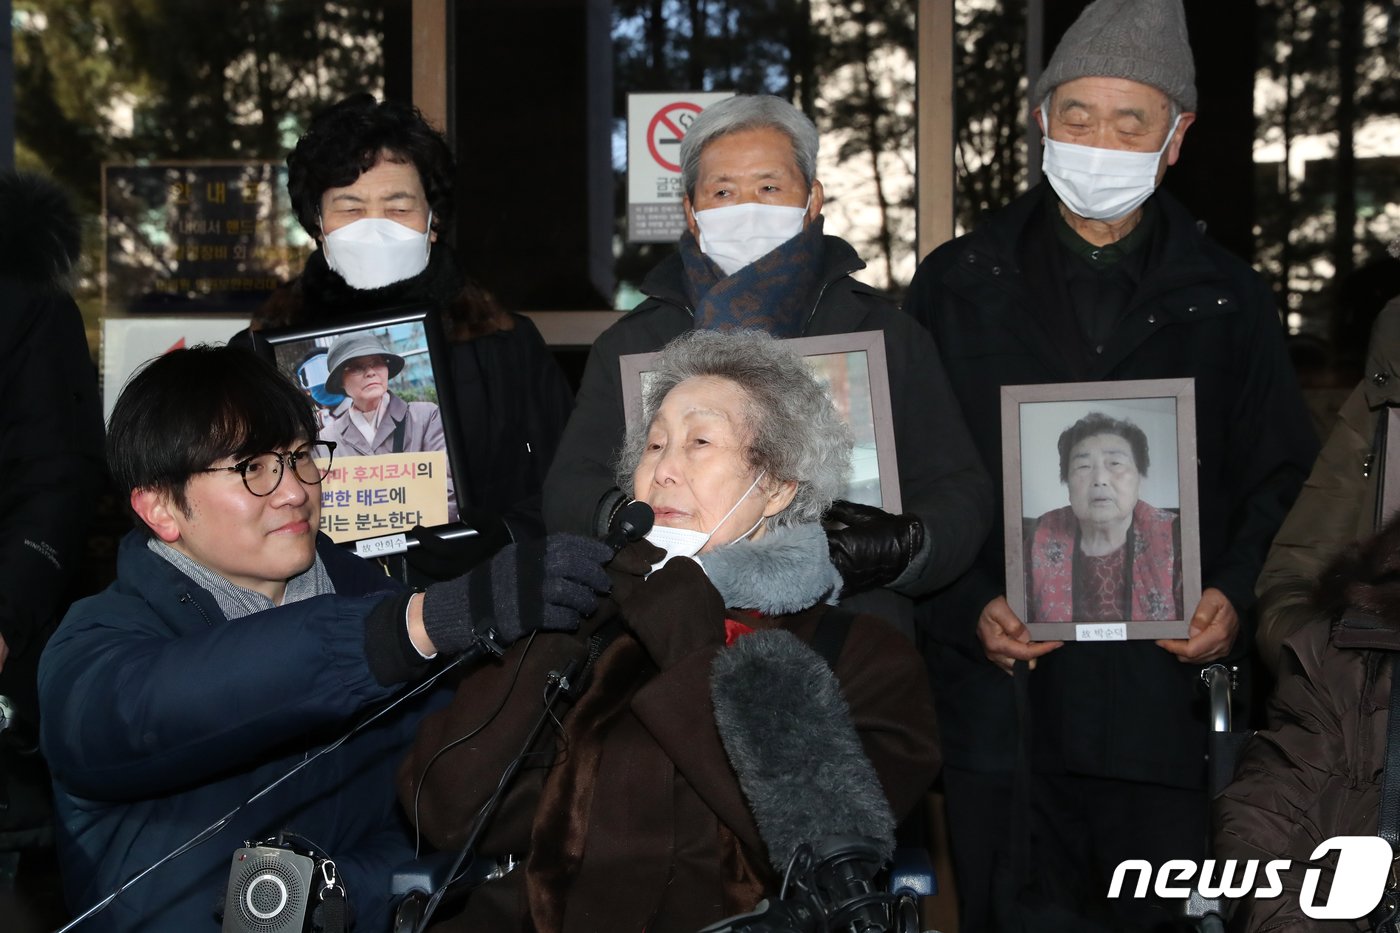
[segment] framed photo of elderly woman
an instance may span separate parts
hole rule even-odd
[[[1005,386],[1002,390],[1002,422],[1007,599],[1035,640],[1113,641],[1187,637],[1190,617],[1201,595],[1198,498],[1197,494],[1194,381],[1188,379]]]
[[[278,367],[306,394],[320,426],[320,440],[334,442],[333,464],[321,487],[321,530],[338,542],[347,543],[404,532],[417,525],[432,526],[458,521],[459,511],[453,484],[453,463],[462,463],[451,410],[451,393],[438,390],[451,386],[445,377],[445,358],[434,310],[427,308],[357,319],[344,319],[317,327],[262,332],[272,346]]]
[[[782,340],[783,344],[799,354],[831,398],[838,414],[850,429],[853,441],[851,474],[840,498],[898,514],[902,510],[884,338],[881,330]],[[620,357],[620,373],[626,425],[631,428],[641,416],[642,398],[647,376],[660,352],[629,354]]]

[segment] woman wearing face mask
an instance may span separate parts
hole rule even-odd
[[[438,309],[450,340],[450,381],[466,457],[454,477],[464,519],[483,533],[472,539],[480,552],[459,556],[471,564],[504,539],[542,535],[538,492],[572,406],[571,391],[534,325],[525,317],[507,312],[464,274],[444,237],[453,213],[452,188],[456,170],[447,143],[412,106],[357,93],[320,113],[288,157],[288,192],[298,220],[318,244],[299,278],[275,293],[255,317],[253,329],[330,323],[377,311],[432,305]]]
[[[540,715],[540,693],[548,673],[585,658],[594,642],[602,647],[585,691],[531,747],[531,756],[477,845],[478,855],[521,863],[473,892],[448,929],[567,931],[688,931],[751,908],[780,881],[764,819],[746,803],[756,787],[740,786],[727,749],[739,727],[715,712],[733,698],[716,675],[733,646],[783,630],[822,650],[822,675],[834,674],[864,752],[877,776],[852,792],[872,794],[897,817],[905,815],[936,773],[931,696],[913,644],[877,618],[848,614],[831,606],[842,586],[818,521],[849,467],[850,436],[820,386],[793,353],[762,333],[696,331],[669,344],[650,375],[641,425],[630,433],[617,465],[619,480],[655,512],[656,526],[645,540],[624,547],[609,566],[614,596],[574,635],[544,637],[465,677],[451,706],[424,721],[413,753],[400,769],[401,801],[428,841],[441,848],[461,846],[474,816]],[[757,683],[758,694],[781,706],[777,688]],[[812,813],[803,824],[821,829],[825,813]],[[444,747],[475,728],[472,741]]]

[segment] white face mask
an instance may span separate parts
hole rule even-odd
[[[328,265],[352,287],[361,290],[380,288],[418,275],[427,267],[431,246],[430,232],[432,215],[430,210],[427,229],[421,232],[386,218],[363,218],[324,235],[322,247]]]
[[[750,202],[692,212],[699,234],[699,248],[727,274],[731,275],[801,233],[811,201],[810,192],[807,205],[802,208]]]
[[[729,510],[709,532],[655,525],[644,537],[651,543],[667,552],[666,556],[651,567],[651,572],[657,571],[675,557],[695,557],[756,487],[766,471],[761,471],[750,486]],[[742,540],[752,534],[764,520],[761,514],[758,520],[750,529],[734,540]]]
[[[1117,221],[1140,207],[1155,190],[1161,157],[1174,136],[1180,117],[1178,116],[1160,149],[1154,152],[1140,152],[1101,148],[1057,141],[1045,136],[1042,168],[1052,187],[1067,208],[1080,217],[1104,221]],[[1049,127],[1049,118],[1042,106],[1043,123]]]

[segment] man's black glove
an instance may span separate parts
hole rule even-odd
[[[418,541],[419,546],[409,549],[405,555],[408,571],[405,582],[417,586],[451,580],[477,567],[510,543],[512,539],[509,529],[501,518],[481,510],[464,508],[461,520],[475,530],[477,534],[451,538],[442,538],[428,528],[418,525],[407,533]]]
[[[824,517],[827,530],[830,559],[842,576],[844,583],[843,596],[887,585],[899,577],[924,546],[924,529],[920,520],[912,514],[895,515],[872,506],[837,499]],[[838,523],[844,527],[830,527]]]
[[[537,630],[558,632],[576,630],[581,619],[597,609],[597,594],[609,592],[611,585],[602,565],[613,557],[611,549],[601,542],[575,535],[557,534],[544,539],[508,545],[489,561],[457,579],[428,586],[423,597],[422,613],[426,632],[440,652],[451,653],[463,652],[483,637],[497,649]]]

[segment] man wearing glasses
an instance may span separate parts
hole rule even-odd
[[[117,581],[103,593],[73,605],[41,661],[42,747],[54,773],[60,854],[69,905],[76,915],[246,802],[197,847],[159,866],[82,926],[83,930],[216,931],[232,853],[246,843],[292,832],[333,860],[360,930],[388,929],[390,872],[415,854],[393,796],[393,771],[431,694],[404,703],[268,793],[258,792],[427,672],[435,655],[498,648],[536,630],[573,630],[609,585],[601,566],[612,554],[602,543],[565,535],[507,548],[472,574],[419,591],[403,591],[378,568],[319,537],[320,483],[330,466],[334,447],[316,439],[314,418],[304,396],[269,363],[241,349],[198,347],[158,358],[130,382],[112,412],[107,455],[115,483],[127,492],[138,527],[121,542]]]

